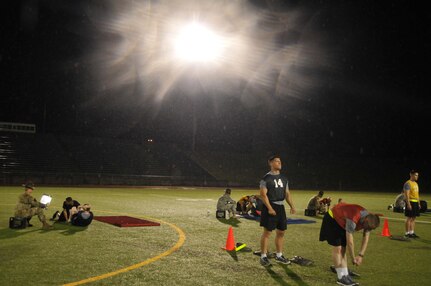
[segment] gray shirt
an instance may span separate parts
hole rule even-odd
[[[356,223],[355,223],[351,220],[350,219],[346,219],[346,228],[345,226],[346,231],[350,233],[354,233],[356,228]],[[361,221],[369,214],[367,210],[362,210],[360,213],[360,219]]]

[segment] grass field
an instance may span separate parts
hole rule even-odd
[[[285,257],[298,255],[315,260],[315,266],[303,267],[295,264],[284,267],[276,264],[268,270],[260,266],[258,257],[250,253],[238,252],[235,256],[221,249],[225,244],[229,226],[234,225],[235,242],[244,242],[254,250],[258,250],[261,230],[257,222],[243,219],[228,221],[215,219],[215,207],[217,199],[223,194],[223,189],[175,188],[55,188],[38,187],[33,193],[38,199],[44,192],[53,195],[53,201],[46,214],[49,218],[56,210],[60,210],[64,198],[70,196],[82,203],[92,203],[94,215],[127,215],[161,221],[161,227],[151,227],[121,228],[95,221],[86,229],[56,223],[53,230],[47,231],[41,230],[37,217],[32,220],[34,227],[21,230],[8,229],[8,220],[13,214],[18,195],[22,192],[22,188],[10,187],[0,187],[0,285],[61,285],[81,281],[88,278],[97,277],[87,285],[313,285],[335,285],[336,276],[328,270],[331,263],[330,246],[317,240],[322,218],[316,218],[317,224],[288,225],[285,242]],[[429,265],[431,250],[431,215],[425,214],[418,219],[416,231],[422,238],[409,242],[393,241],[380,235],[381,227],[373,232],[363,265],[354,269],[362,275],[357,281],[364,285],[430,285],[431,271]],[[347,202],[358,203],[370,210],[388,217],[391,234],[400,235],[404,233],[404,215],[385,210],[387,205],[392,203],[396,194],[377,193],[337,192],[326,191],[324,196],[330,196],[335,200],[341,197]],[[301,218],[307,201],[316,191],[293,191],[293,198],[299,213],[291,217]],[[235,200],[246,194],[254,194],[256,190],[234,190],[232,196]],[[358,250],[361,236],[358,232],[354,238]],[[119,270],[125,271],[112,276],[104,275]],[[422,199],[430,201],[431,196],[423,194]]]

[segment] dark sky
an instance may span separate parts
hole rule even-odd
[[[178,144],[186,149],[190,148],[192,133],[196,130],[196,148],[212,150],[223,149],[239,151],[294,149],[300,154],[322,154],[347,157],[397,157],[424,165],[430,163],[425,154],[431,143],[428,134],[431,110],[428,66],[430,62],[430,17],[424,3],[405,1],[249,1],[254,8],[275,17],[286,14],[289,19],[296,18],[293,27],[277,34],[277,47],[286,47],[301,40],[305,47],[302,56],[307,65],[293,67],[296,77],[285,81],[300,86],[295,93],[286,92],[285,96],[271,96],[275,88],[269,85],[264,88],[265,98],[261,99],[249,94],[244,95],[246,80],[238,80],[239,88],[219,94],[204,86],[189,94],[185,87],[196,83],[185,75],[179,88],[173,88],[162,102],[155,102],[144,78],[139,77],[126,85],[103,89],[124,74],[124,70],[103,79],[95,57],[102,46],[109,50],[110,45],[115,45],[123,35],[100,28],[101,24],[93,21],[95,14],[102,14],[105,19],[114,19],[126,10],[110,1],[45,1],[27,0],[2,3],[0,62],[1,72],[1,121],[36,123],[39,132],[62,133],[143,139],[150,137]],[[270,30],[272,26],[262,22],[262,30]],[[312,63],[324,58],[329,60],[316,66]],[[189,96],[194,93],[205,94],[205,96]],[[134,1],[123,1],[125,7]],[[275,78],[279,76],[276,72],[268,76]],[[307,44],[314,47],[308,50]]]

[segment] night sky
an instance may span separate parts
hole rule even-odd
[[[2,2],[0,64],[2,77],[0,121],[35,123],[39,132],[138,139],[153,138],[157,141],[172,142],[185,149],[191,149],[193,133],[197,133],[195,149],[245,152],[294,150],[300,156],[331,156],[349,158],[403,159],[407,168],[429,169],[429,125],[431,121],[430,80],[430,16],[424,2],[408,1],[238,1],[249,7],[230,19],[230,32],[239,29],[236,21],[247,22],[249,10],[259,17],[252,29],[247,25],[248,47],[259,51],[259,62],[254,53],[243,53],[257,63],[241,70],[241,77],[235,78],[230,73],[214,72],[208,68],[188,67],[161,99],[157,95],[157,82],[162,82],[170,75],[168,66],[150,76],[143,72],[153,59],[145,47],[121,54],[123,43],[140,35],[126,36],[119,32],[127,20],[140,18],[134,14],[141,5],[148,5],[148,1],[27,1]],[[294,64],[286,61],[285,67],[273,68],[267,64],[266,49],[273,53],[292,47],[298,51]],[[231,6],[218,4],[210,11],[220,17],[230,13]],[[176,14],[178,7],[163,7],[163,16]],[[113,59],[111,53],[122,60],[113,67],[106,64],[108,58]],[[136,60],[138,56],[148,58],[140,67]],[[266,70],[251,81],[257,68]],[[166,1],[152,1],[155,7],[165,5]],[[201,20],[211,19],[208,10]],[[163,57],[163,50],[157,50],[157,57]]]

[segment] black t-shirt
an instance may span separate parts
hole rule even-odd
[[[73,204],[68,204],[65,200],[63,203],[63,209],[65,209],[69,214],[70,209],[73,207],[77,207],[81,204],[78,201],[74,200],[73,199]]]
[[[91,214],[87,217],[84,213],[84,211],[80,211],[76,214],[74,214],[71,220],[72,225],[79,226],[87,226],[92,222],[93,218],[93,213],[90,211],[89,213]]]
[[[267,195],[270,202],[279,201],[284,201],[286,197],[286,189],[288,192],[288,182],[287,177],[283,174],[278,174],[276,175],[269,172],[262,179],[260,183],[261,188],[262,187],[266,187],[268,191],[267,190]]]

